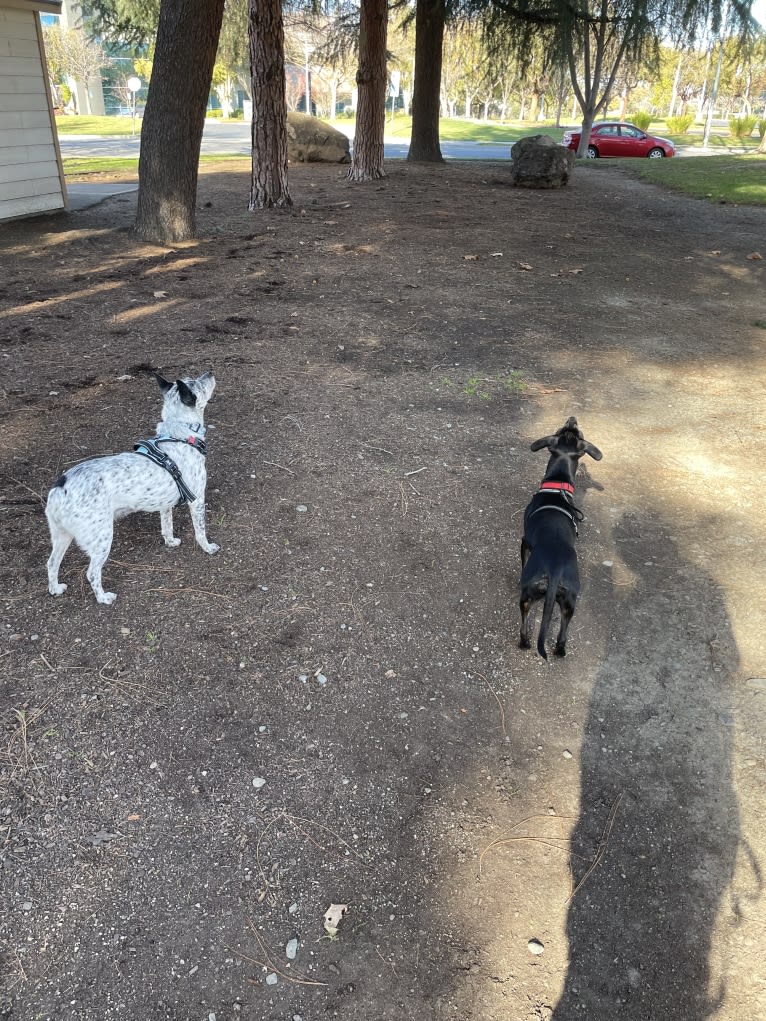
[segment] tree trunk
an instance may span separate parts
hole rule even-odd
[[[356,77],[359,97],[352,161],[347,177],[353,181],[367,181],[385,177],[383,167],[384,153],[385,109],[387,85],[386,60],[387,24],[388,16],[387,0],[362,0],[359,42],[359,64]]]
[[[284,60],[284,32],[281,0],[249,0],[249,21],[248,28],[251,69],[251,93],[253,100],[253,110],[251,130],[252,152],[252,166],[249,210],[293,205],[288,188],[287,123],[286,91]]]
[[[224,0],[161,0],[154,61],[141,133],[137,214],[134,230],[142,238],[160,243],[171,243],[192,238],[195,233],[195,210],[199,157],[206,108],[223,14]]]
[[[414,162],[443,162],[439,141],[440,96],[443,42],[446,13],[446,0],[417,0],[416,12],[415,57],[415,74],[412,113],[411,139],[407,159]]]

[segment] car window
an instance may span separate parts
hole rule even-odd
[[[643,137],[643,133],[637,129],[632,127],[623,125],[621,131],[623,137],[635,138],[639,138],[639,139]]]
[[[597,133],[600,136],[614,136],[619,134],[619,130],[617,126],[609,124],[611,125],[605,125],[598,128]]]

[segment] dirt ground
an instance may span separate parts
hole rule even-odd
[[[0,694],[0,1018],[93,1021],[320,1021],[542,1021],[739,1021],[766,1017],[766,745],[763,457],[766,297],[766,210],[706,205],[639,184],[613,164],[579,168],[565,191],[512,190],[506,165],[456,164],[426,169],[393,162],[383,182],[351,186],[335,166],[292,169],[293,212],[247,213],[247,174],[207,172],[200,180],[199,241],[166,249],[138,243],[130,234],[135,194],[83,212],[0,226],[2,640]],[[95,603],[76,549],[63,560],[64,597],[47,594],[45,494],[58,473],[79,459],[124,449],[153,432],[161,402],[152,367],[177,375],[213,368],[219,388],[209,409],[208,534],[223,550],[211,558],[195,545],[186,511],[177,512],[183,545],[165,549],[156,516],[136,515],[119,522],[104,583],[119,595],[112,608]],[[581,466],[577,499],[586,514],[578,545],[584,588],[564,661],[517,649],[520,516],[546,465],[528,446],[573,413],[604,459]],[[322,929],[328,905],[349,905],[334,940]]]

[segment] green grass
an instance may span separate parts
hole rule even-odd
[[[748,155],[740,155],[683,157],[669,160],[620,160],[621,166],[643,179],[681,193],[714,202],[766,206],[766,155]],[[592,165],[607,166],[609,161],[592,161]]]
[[[63,159],[64,172],[66,177],[82,177],[91,174],[115,173],[127,176],[136,175],[138,170],[138,158],[102,157],[71,157]],[[205,154],[200,156],[200,163],[212,163],[238,161],[249,166],[251,157],[243,155],[218,154]]]
[[[499,122],[441,118],[439,125],[440,141],[467,141],[500,144],[512,144],[520,138],[533,134],[547,134],[560,141],[564,130],[549,124],[540,124],[528,122],[516,122],[500,124]],[[393,123],[387,118],[385,129],[386,137],[410,140],[412,117],[397,116]]]
[[[56,123],[59,134],[74,135],[123,136],[131,136],[132,132],[133,121],[131,117],[105,116],[56,116]],[[141,119],[135,118],[136,134],[140,134]]]

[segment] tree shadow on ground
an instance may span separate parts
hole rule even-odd
[[[615,529],[615,543],[622,556],[622,580],[616,575],[611,647],[593,690],[582,743],[580,813],[571,842],[574,893],[568,911],[569,964],[564,991],[553,1014],[554,1021],[669,1018],[679,1021],[696,1021],[713,1016],[726,996],[726,984],[710,962],[714,925],[733,874],[740,838],[738,805],[733,787],[731,759],[732,724],[728,693],[739,662],[736,645],[728,622],[724,595],[711,579],[685,560],[664,532],[663,521],[641,522],[628,514]],[[643,561],[649,548],[658,551],[651,560]]]

